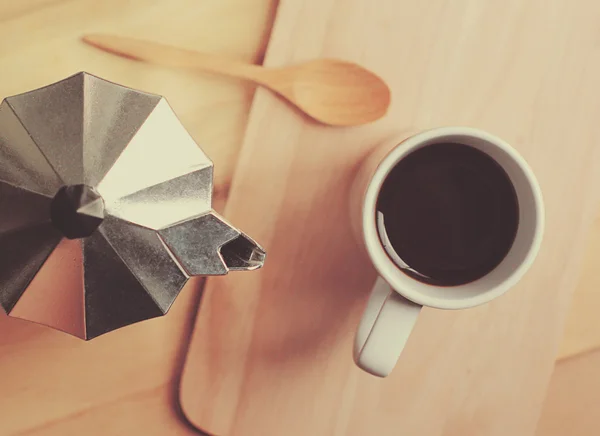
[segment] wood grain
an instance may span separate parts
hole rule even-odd
[[[23,92],[52,82],[82,70],[140,89],[165,95],[193,136],[214,161],[218,194],[217,209],[222,209],[243,133],[254,88],[243,83],[208,75],[190,74],[128,61],[95,50],[78,41],[84,32],[106,32],[155,39],[189,48],[219,53],[248,62],[261,61],[276,6],[276,0],[225,0],[201,2],[194,0],[102,0],[20,0],[0,2],[0,97]],[[198,434],[184,421],[177,404],[177,386],[186,345],[199,297],[200,281],[195,281],[184,290],[167,316],[123,329],[88,343],[38,325],[0,315],[0,435],[179,435]]]
[[[597,310],[600,306],[600,274],[598,274],[598,263],[600,259],[600,218],[596,218],[587,245],[582,273],[573,296],[562,341],[538,425],[536,436],[557,436],[561,435],[582,436],[597,434],[600,427],[600,416],[595,412],[600,405],[600,321]]]
[[[278,66],[321,56],[337,56],[362,63],[387,79],[395,95],[389,118],[366,128],[342,130],[321,128],[288,111],[280,101],[263,92],[257,93],[225,216],[240,224],[265,245],[269,253],[265,268],[256,274],[209,281],[197,321],[182,383],[182,406],[188,418],[199,427],[215,435],[465,435],[533,435],[564,324],[567,307],[581,267],[583,248],[598,205],[600,127],[597,122],[600,65],[595,18],[600,12],[600,5],[566,0],[486,2],[472,0],[415,2],[391,0],[381,2],[320,0],[282,1],[265,64]],[[351,361],[351,347],[353,332],[374,274],[351,240],[346,203],[347,188],[357,164],[369,149],[389,134],[441,125],[470,125],[494,132],[514,145],[528,159],[540,179],[547,206],[547,233],[539,258],[525,280],[505,296],[488,305],[465,311],[451,312],[424,310],[393,376],[381,381],[358,371]]]
[[[217,77],[192,74],[147,66],[112,57],[80,44],[77,39],[85,32],[110,32],[143,38],[150,38],[194,49],[215,52],[247,61],[261,61],[277,0],[226,0],[199,2],[195,0],[131,0],[127,2],[78,0],[21,0],[0,2],[0,96],[15,94],[85,70],[122,83],[166,95],[186,126],[214,160],[221,210],[244,130],[254,87]],[[177,405],[177,387],[186,343],[199,297],[197,281],[183,292],[167,317],[133,326],[87,344],[46,328],[0,315],[0,435],[118,435],[122,434],[173,435],[198,434],[184,423]],[[580,341],[580,334],[587,335],[582,349],[600,345],[600,334],[589,336],[594,321],[596,286],[595,261],[600,258],[600,225],[595,222],[582,278],[578,285],[562,349],[569,352],[580,347],[567,345],[571,339]],[[584,25],[571,38],[570,47],[587,53],[594,35],[589,22],[597,13],[593,2],[582,2],[573,10],[551,3],[532,7],[552,8],[554,18],[549,21],[546,33],[570,33],[574,22]],[[406,124],[413,124],[412,110],[420,93],[427,99],[417,118],[425,125],[426,109],[434,102],[435,90],[417,80],[402,86],[403,97],[410,103],[398,103]],[[420,23],[410,21],[418,16],[416,7],[407,9],[403,23],[410,37]],[[405,49],[406,62],[416,61],[423,72],[426,52]],[[587,86],[590,98],[598,94],[595,87],[589,87],[595,60],[591,54],[591,69],[579,84],[579,93]],[[515,61],[505,60],[492,66],[515,76],[523,67],[515,69]],[[499,19],[533,14],[520,12],[513,2]],[[434,398],[427,404],[425,397],[417,396],[423,402],[421,409],[441,407],[443,398]],[[491,91],[479,100],[493,97],[518,102],[518,97]],[[573,77],[582,72],[579,62],[570,75],[564,65],[561,71],[545,73]],[[458,71],[438,85],[441,93],[454,84]],[[429,47],[434,44],[435,34],[421,40],[412,39],[411,43]],[[560,395],[578,406],[576,393],[564,390]],[[556,89],[564,94],[552,103],[568,102],[566,84]],[[458,394],[464,399],[469,388],[457,384],[451,395]],[[567,47],[565,43],[556,45],[558,59],[563,60]],[[473,110],[476,96],[465,91],[468,109]],[[441,62],[438,54],[436,68],[452,65],[452,57]],[[510,118],[531,117],[523,107]],[[471,1],[472,20],[480,16],[476,3]],[[399,72],[403,80],[415,79],[415,72]],[[573,130],[569,123],[557,122],[568,129],[561,137],[568,138]],[[519,39],[519,31],[509,39],[509,28],[503,35],[513,42]],[[527,143],[529,128],[516,138]],[[350,383],[348,402],[352,402],[355,385]],[[316,45],[318,36],[308,31],[307,37]],[[445,97],[447,107],[437,109],[447,113],[453,107]],[[483,45],[471,38],[462,45]],[[584,127],[590,121],[587,117],[575,126]],[[430,17],[424,34],[432,33]],[[428,82],[440,80],[434,75],[425,77]],[[563,417],[549,410],[544,416]],[[527,73],[528,83],[535,83],[535,77]],[[449,122],[455,123],[466,118],[464,114]],[[591,370],[582,380],[597,376]],[[477,407],[473,407],[473,419],[479,416]],[[330,416],[322,413],[322,419],[330,422]],[[489,122],[482,126],[491,128],[495,123]],[[339,413],[353,413],[346,407]],[[397,20],[392,14],[385,22]],[[585,7],[589,18],[582,19]],[[433,14],[441,14],[439,4]],[[389,51],[385,45],[376,51]],[[556,16],[567,11],[562,20]],[[527,24],[524,17],[518,26]],[[581,386],[575,381],[568,386]],[[334,42],[325,42],[326,49]],[[565,140],[565,149],[572,146]],[[323,25],[316,30],[324,32]]]
[[[546,400],[543,407],[537,431],[535,436],[586,436],[598,434],[600,427],[600,417],[597,412],[600,406],[600,350],[579,355],[562,361],[557,364],[549,386]]]
[[[559,360],[571,357],[594,350],[600,349],[600,319],[598,312],[600,305],[600,276],[598,269],[600,262],[600,216],[595,221],[587,243],[582,272],[573,296],[560,348],[557,356]],[[600,380],[600,367],[598,367],[598,376]]]

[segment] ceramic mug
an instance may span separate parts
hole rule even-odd
[[[390,374],[402,351],[423,306],[444,309],[464,309],[486,303],[502,295],[519,281],[532,264],[540,248],[544,226],[544,207],[540,187],[529,165],[509,144],[490,134],[476,129],[459,127],[447,127],[422,132],[401,141],[396,140],[376,149],[360,168],[352,188],[351,197],[353,228],[356,236],[365,249],[379,275],[376,281],[356,334],[354,349],[354,360],[359,367],[376,376],[384,377]],[[503,167],[514,187],[519,207],[519,221],[515,238],[511,248],[501,263],[486,275],[472,282],[460,285],[439,287],[416,280],[402,271],[388,255],[379,237],[376,222],[376,206],[381,187],[387,176],[397,163],[413,151],[435,143],[458,143],[474,147],[490,156]]]

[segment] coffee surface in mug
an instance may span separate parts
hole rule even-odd
[[[504,169],[492,158],[485,153],[471,146],[454,143],[440,143],[426,146],[411,153],[396,164],[384,181],[377,200],[377,223],[379,236],[390,258],[407,274],[420,281],[437,286],[455,286],[468,283],[485,276],[500,264],[510,250],[516,235],[519,218],[519,207],[515,189]]]

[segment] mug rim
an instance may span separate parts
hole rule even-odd
[[[363,199],[362,210],[362,230],[364,243],[373,264],[381,277],[388,282],[393,289],[407,299],[421,305],[442,309],[460,309],[472,307],[486,303],[502,295],[519,281],[533,263],[541,245],[545,222],[543,200],[540,186],[530,166],[520,154],[505,141],[487,132],[475,128],[465,127],[441,127],[424,131],[397,142],[390,152],[380,161],[371,177]],[[532,241],[522,262],[499,285],[468,297],[458,299],[432,296],[414,288],[424,286],[436,288],[440,287],[422,282],[406,274],[392,261],[381,243],[376,224],[376,203],[381,188],[389,173],[399,161],[418,148],[438,138],[453,137],[467,137],[489,143],[506,153],[517,165],[525,177],[533,194],[536,213],[535,231]],[[416,286],[406,286],[407,280]],[[465,285],[450,286],[446,288],[457,288]],[[402,281],[398,277],[398,272],[403,276]]]

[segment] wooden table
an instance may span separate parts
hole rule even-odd
[[[214,76],[202,76],[153,67],[104,54],[80,43],[78,38],[85,32],[99,31],[151,39],[230,56],[249,62],[260,62],[269,34],[277,0],[129,0],[125,2],[116,0],[4,0],[0,5],[0,96],[8,96],[42,86],[83,70],[120,83],[166,96],[186,127],[215,163],[216,207],[221,209],[245,127],[248,110],[253,94],[252,86]],[[176,435],[197,433],[184,422],[177,405],[177,383],[196,307],[200,297],[200,282],[196,281],[184,290],[166,317],[138,324],[87,343],[41,326],[0,315],[0,435]]]
[[[85,32],[100,31],[145,38],[223,54],[250,62],[260,62],[267,42],[277,0],[130,0],[126,2],[114,0],[29,0],[9,1],[0,2],[0,96],[12,95],[44,85],[82,70],[137,88],[165,95],[194,137],[215,162],[217,209],[222,207],[245,127],[248,110],[253,94],[253,86],[217,77],[201,76],[154,67],[115,58],[82,45],[77,39]],[[87,343],[50,329],[0,315],[0,435],[129,435],[133,434],[162,435],[198,434],[185,423],[177,405],[177,383],[196,307],[200,298],[200,282],[196,281],[184,290],[167,316],[135,325]],[[578,290],[560,355],[568,356],[598,347],[600,343],[600,324],[596,320],[594,303],[598,302],[596,262],[600,257],[600,224],[599,220],[590,241],[585,268]]]

